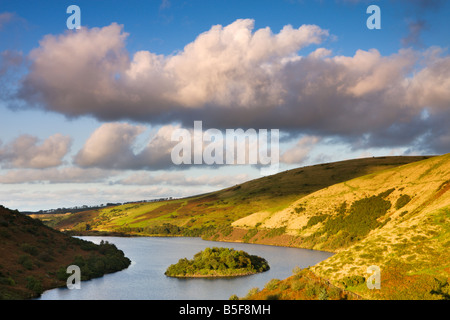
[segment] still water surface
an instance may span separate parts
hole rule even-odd
[[[251,288],[257,287],[262,289],[268,281],[275,278],[282,279],[292,276],[292,271],[295,266],[303,268],[314,265],[332,255],[332,253],[303,249],[270,246],[244,243],[233,243],[206,241],[196,238],[190,238],[138,237],[134,238],[110,237],[79,237],[99,244],[102,239],[114,244],[133,262],[127,269],[88,281],[81,282],[81,290],[70,290],[66,288],[55,289],[44,292],[40,299],[47,300],[198,300],[227,300],[233,293],[241,297],[246,295]],[[269,262],[270,270],[263,273],[242,277],[213,279],[209,278],[181,279],[165,277],[164,273],[169,265],[177,262],[181,258],[192,259],[194,254],[206,248],[212,246],[233,248],[237,250],[243,250],[251,254],[265,258]]]

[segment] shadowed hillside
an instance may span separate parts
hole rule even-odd
[[[68,236],[44,225],[38,220],[33,219],[16,211],[9,210],[0,205],[0,299],[23,299],[37,297],[45,290],[66,285],[67,278],[71,275],[66,273],[67,266],[74,264],[81,268],[81,280],[86,280],[124,269],[130,264],[130,260],[112,244],[104,243],[99,245],[86,241]]]

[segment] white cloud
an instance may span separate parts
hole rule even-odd
[[[173,165],[170,157],[172,148],[177,143],[171,141],[172,132],[179,127],[171,125],[162,126],[150,136],[144,148],[135,151],[138,136],[144,133],[147,128],[143,126],[134,125],[126,123],[105,123],[100,126],[88,139],[80,151],[75,155],[74,160],[75,164],[85,168],[94,167],[106,169],[134,170],[141,169],[153,169],[170,167]]]
[[[89,138],[81,150],[77,154],[74,159],[76,164],[83,167],[94,167],[96,166],[106,168],[122,168],[132,166],[135,159],[135,155],[131,148],[138,135],[144,132],[145,126],[136,126],[126,123],[107,123],[100,126]]]
[[[67,167],[65,168],[30,169],[21,169],[9,170],[4,174],[0,176],[0,184],[11,184],[34,183],[85,183],[104,182],[109,178],[119,173],[109,170],[104,170],[95,168],[85,169],[74,167]]]
[[[328,32],[315,25],[304,25],[298,28],[286,26],[276,34],[268,28],[254,30],[254,20],[242,19],[225,26],[217,25],[200,35],[180,51],[171,55],[160,55],[144,50],[131,54],[125,50],[126,34],[121,26],[114,24],[101,28],[83,29],[78,32],[45,37],[30,55],[32,63],[19,94],[26,102],[71,116],[91,115],[102,121],[122,121],[126,119],[156,124],[182,123],[184,127],[192,126],[194,120],[203,120],[208,126],[221,129],[230,128],[280,129],[289,132],[340,138],[352,144],[367,134],[367,145],[394,147],[410,144],[430,131],[436,141],[449,134],[448,125],[442,122],[437,130],[438,119],[447,118],[449,100],[448,56],[408,49],[384,57],[378,50],[357,50],[353,56],[331,56],[331,51],[322,47],[303,57],[300,51],[307,46],[320,45],[328,36]],[[431,120],[418,121],[424,108],[430,109]]]
[[[303,162],[309,158],[309,154],[316,144],[320,142],[321,138],[314,136],[305,136],[298,140],[295,146],[285,151],[281,156],[280,161],[284,163],[291,164],[299,164]]]
[[[60,134],[56,134],[39,143],[39,138],[29,135],[22,135],[17,138],[3,147],[0,146],[0,164],[7,168],[42,168],[57,167],[63,163],[62,159],[69,151],[72,141],[70,137]]]

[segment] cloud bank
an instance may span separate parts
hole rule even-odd
[[[47,35],[30,54],[31,66],[17,95],[30,105],[61,113],[69,117],[89,115],[101,121],[116,121],[131,120],[143,123],[160,124],[179,123],[185,127],[192,126],[194,120],[201,120],[210,128],[276,128],[294,135],[301,134],[323,137],[334,137],[351,144],[353,148],[386,146],[391,147],[418,144],[426,137],[432,137],[432,141],[421,148],[436,152],[450,149],[448,141],[450,130],[443,119],[449,120],[450,86],[449,74],[450,58],[441,48],[430,48],[424,51],[405,49],[384,57],[377,49],[356,51],[353,56],[332,56],[332,51],[319,46],[329,36],[328,31],[314,25],[304,25],[298,28],[287,26],[275,34],[268,28],[254,30],[254,20],[242,19],[225,26],[217,25],[203,33],[177,53],[165,56],[146,51],[139,51],[132,55],[125,48],[127,34],[120,25],[114,23],[102,28],[85,29],[57,36]],[[122,149],[120,162],[108,163],[108,150],[103,150],[103,159],[97,155],[102,132],[98,133],[77,156],[76,161],[80,166],[89,166],[91,161],[101,162],[108,168],[123,167],[126,162],[139,167],[139,160],[130,154],[127,144],[136,137],[140,130],[120,127],[118,133],[118,144],[109,148]],[[309,54],[301,55],[304,48],[309,48]]]

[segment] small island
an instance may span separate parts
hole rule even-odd
[[[171,277],[189,278],[218,277],[233,277],[250,275],[266,271],[270,268],[266,260],[255,255],[251,255],[241,250],[240,251],[230,248],[222,248],[215,247],[208,248],[194,255],[193,259],[189,260],[186,258],[181,259],[175,264],[170,265],[164,275]]]

